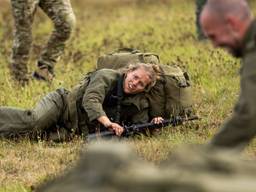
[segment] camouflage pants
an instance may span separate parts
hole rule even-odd
[[[73,28],[75,23],[75,17],[69,0],[11,0],[12,10],[14,21],[15,28],[14,29],[14,38],[11,59],[11,72],[15,79],[21,81],[27,78],[27,64],[29,57],[30,48],[32,43],[32,26],[34,15],[38,6],[42,9],[53,22],[54,24],[54,29],[47,44],[42,51],[38,63],[38,68],[43,68],[47,67],[52,73],[55,64],[62,53],[65,47],[65,43],[70,37]]]
[[[33,109],[29,110],[7,107],[0,107],[0,136],[7,136],[19,134],[29,133],[48,130],[51,128],[55,127],[60,124],[60,122],[64,121],[63,119],[66,109],[66,105],[63,99],[63,97],[58,91],[54,91],[43,97]]]
[[[197,36],[199,40],[201,39],[205,39],[205,37],[201,28],[200,23],[200,15],[203,8],[206,3],[207,0],[196,0],[196,24]]]

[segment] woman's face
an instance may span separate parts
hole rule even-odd
[[[135,94],[141,92],[143,92],[147,86],[151,81],[151,80],[147,72],[143,68],[139,68],[133,71],[129,71],[126,75],[126,76],[124,80],[124,92],[127,94]]]

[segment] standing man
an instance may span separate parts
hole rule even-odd
[[[51,81],[54,76],[54,66],[57,61],[63,52],[65,45],[66,41],[70,38],[70,36],[75,24],[75,17],[69,0],[11,0],[12,12],[14,19],[14,37],[13,44],[10,67],[13,78],[23,85],[27,83],[29,79],[28,74],[27,64],[29,59],[29,54],[32,42],[32,25],[34,17],[37,7],[41,8],[53,22],[54,26],[54,29],[47,44],[44,48],[37,63],[37,70],[33,73],[33,77],[40,80]]]
[[[197,36],[198,40],[202,40],[206,38],[202,30],[199,19],[200,19],[200,15],[204,6],[205,5],[207,0],[195,0],[196,2],[196,28]]]
[[[240,57],[242,60],[241,73],[240,71],[241,81],[241,87],[239,99],[234,109],[232,117],[223,125],[221,129],[213,138],[210,143],[211,146],[218,147],[232,148],[237,147],[244,148],[256,134],[256,21],[253,20],[251,12],[246,1],[244,0],[229,0],[225,1],[221,0],[208,0],[201,14],[200,21],[205,34],[212,42],[215,47],[221,47],[226,49],[235,57]]]

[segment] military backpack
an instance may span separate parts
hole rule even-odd
[[[139,62],[146,63],[158,64],[162,72],[160,78],[155,85],[146,95],[149,101],[150,105],[150,110],[149,112],[151,117],[161,116],[165,118],[170,118],[171,116],[182,115],[182,116],[191,114],[192,108],[192,92],[189,77],[187,73],[182,71],[180,67],[173,65],[168,65],[160,64],[160,60],[157,54],[147,52],[145,53],[138,50],[128,49],[122,49],[115,52],[101,56],[97,59],[97,69],[108,68],[115,69],[119,69],[124,67],[130,64]]]
[[[148,53],[150,52],[144,53],[139,51],[139,50],[127,48],[123,48],[125,49],[119,49],[119,50],[109,54],[105,54],[105,55],[99,57],[97,61],[97,69],[107,68],[112,69],[119,69],[128,65],[128,64],[141,62],[144,63],[149,63],[158,64],[160,63],[159,56],[153,53]]]

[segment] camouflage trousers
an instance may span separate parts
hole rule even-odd
[[[0,107],[0,136],[5,137],[9,137],[15,135],[21,135],[34,133],[38,133],[42,131],[53,131],[49,129],[55,129],[59,125],[63,125],[64,119],[67,109],[65,101],[63,98],[64,95],[60,93],[65,89],[59,89],[59,90],[52,92],[48,94],[40,100],[34,108],[29,110],[21,109],[10,107]]]
[[[66,41],[70,38],[70,36],[75,24],[75,17],[69,0],[11,0],[12,12],[14,19],[14,38],[11,59],[11,72],[15,79],[19,81],[25,80],[28,70],[27,65],[29,58],[29,54],[32,42],[32,25],[34,17],[37,7],[40,7],[53,22],[54,26],[54,29],[47,44],[43,49],[37,64],[39,68],[43,68],[47,67],[49,71],[53,73],[53,69],[56,62],[63,52],[65,45]]]

